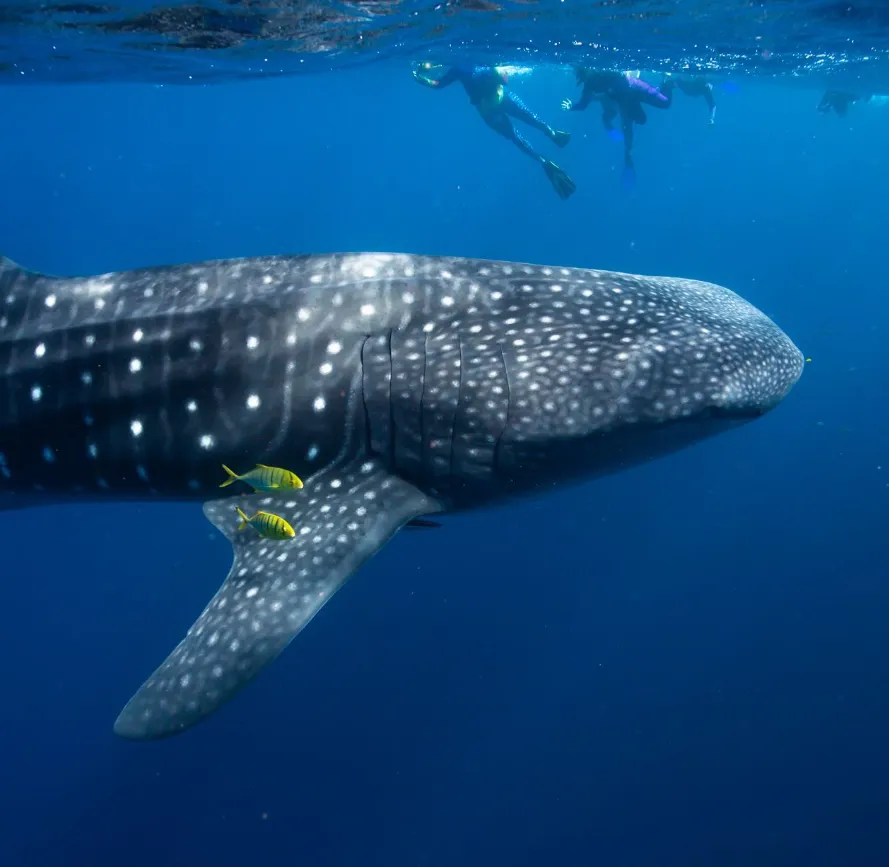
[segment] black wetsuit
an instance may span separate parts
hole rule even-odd
[[[567,110],[577,111],[584,110],[594,100],[601,102],[603,109],[602,120],[607,130],[612,130],[614,119],[620,114],[625,150],[625,162],[628,167],[632,166],[633,124],[644,125],[648,120],[642,105],[663,109],[669,108],[672,104],[672,90],[666,93],[642,80],[620,72],[580,70],[577,77],[583,85],[582,97],[575,103],[567,101],[563,104]]]

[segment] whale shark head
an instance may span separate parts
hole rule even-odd
[[[545,473],[548,480],[595,475],[624,469],[761,417],[782,402],[802,373],[804,357],[789,337],[767,316],[727,288],[694,280],[566,269],[543,269],[525,277],[517,304],[511,305],[513,327],[499,335],[508,389],[508,422],[498,441],[498,456],[518,488],[525,478]],[[496,378],[485,396],[496,403]]]

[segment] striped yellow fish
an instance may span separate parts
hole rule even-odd
[[[273,540],[286,540],[295,537],[295,531],[287,521],[278,515],[259,510],[252,517],[248,517],[240,508],[235,508],[242,522],[238,527],[238,531],[244,530],[248,525],[253,527],[262,537]]]
[[[239,475],[223,464],[223,468],[230,477],[219,486],[226,487],[237,481],[242,481],[252,486],[255,492],[272,492],[299,489],[303,488],[303,482],[297,475],[286,469],[259,464],[253,469],[243,475]]]

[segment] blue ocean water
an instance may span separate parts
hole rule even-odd
[[[671,111],[652,114],[636,140],[637,185],[631,193],[620,186],[621,146],[604,135],[596,111],[560,116],[559,101],[576,95],[570,71],[543,68],[514,86],[527,103],[574,133],[569,148],[551,153],[573,176],[579,192],[561,202],[532,163],[485,127],[457,87],[438,93],[416,87],[402,58],[317,75],[192,87],[155,83],[46,84],[2,89],[0,241],[3,253],[32,269],[61,274],[89,274],[156,264],[274,253],[379,250],[484,257],[691,277],[728,285],[774,318],[812,360],[789,399],[766,418],[663,460],[543,498],[475,515],[446,518],[442,529],[400,533],[330,602],[274,665],[211,720],[172,740],[143,744],[115,739],[110,724],[136,687],[182,636],[224,577],[231,551],[194,505],[90,505],[2,513],[4,602],[0,860],[4,865],[218,865],[289,863],[312,865],[606,865],[610,867],[883,866],[889,857],[886,811],[889,593],[884,542],[889,486],[886,446],[885,249],[889,108],[856,104],[844,119],[815,112],[822,88],[746,78],[718,90],[718,123],[709,128],[702,103],[678,95]]]

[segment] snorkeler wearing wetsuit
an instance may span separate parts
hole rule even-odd
[[[632,157],[633,135],[633,124],[644,125],[648,120],[642,105],[663,109],[669,108],[672,104],[672,90],[665,94],[655,87],[628,73],[592,69],[577,67],[575,71],[577,84],[582,86],[582,95],[576,103],[566,98],[561,104],[564,111],[580,111],[586,109],[593,100],[600,102],[603,107],[602,121],[606,129],[612,131],[615,117],[620,116],[624,145],[624,182],[631,184],[634,179],[634,169]]]
[[[832,110],[839,116],[843,117],[847,116],[849,105],[860,100],[860,96],[854,94],[838,91],[826,91],[817,107],[818,112],[828,113]]]
[[[505,90],[508,77],[505,70],[490,66],[452,67],[441,77],[435,78],[425,73],[433,68],[433,64],[422,64],[413,70],[414,77],[419,83],[432,88],[444,88],[456,82],[461,83],[474,106],[488,126],[515,144],[521,151],[540,163],[557,194],[563,199],[570,197],[576,190],[576,186],[569,176],[552,161],[537,153],[523,136],[514,127],[511,118],[521,121],[542,132],[559,147],[564,147],[570,139],[570,133],[556,130],[542,121],[514,94]]]
[[[667,73],[660,87],[661,92],[667,94],[671,92],[673,88],[677,88],[685,95],[691,97],[703,97],[709,109],[708,123],[712,126],[715,122],[716,104],[712,85],[704,76],[697,76],[689,78],[675,77]]]

